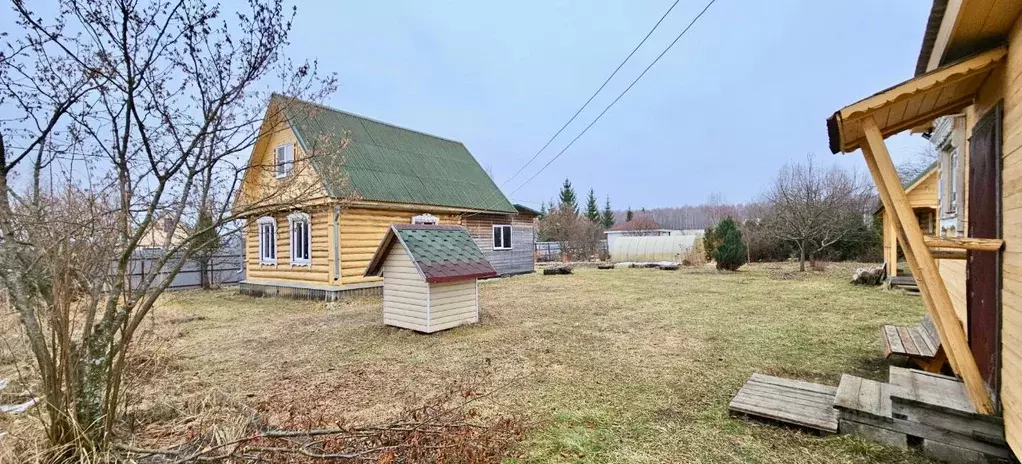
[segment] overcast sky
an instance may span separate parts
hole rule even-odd
[[[609,195],[615,209],[698,204],[717,191],[733,202],[753,201],[785,162],[804,159],[810,152],[820,161],[866,170],[860,154],[830,155],[824,120],[837,109],[912,76],[930,1],[718,0],[656,66],[580,140],[537,177],[512,196],[511,192],[557,153],[646,67],[705,5],[707,0],[682,0],[655,33],[594,102],[537,160],[512,182],[506,182],[586,100],[670,6],[673,0],[611,1],[520,0],[515,2],[447,1],[301,1],[291,48],[294,58],[318,58],[323,68],[339,73],[340,90],[326,102],[330,106],[463,142],[513,201],[533,206],[554,196],[565,176],[582,192],[592,186],[600,197]],[[925,141],[917,136],[902,135],[889,140],[895,159],[918,151]]]

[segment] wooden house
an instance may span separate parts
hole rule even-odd
[[[395,224],[390,227],[365,272],[366,276],[383,277],[383,319],[385,324],[426,333],[431,333],[465,324],[475,323],[479,321],[478,287],[477,279],[497,276],[496,272],[465,228],[457,225],[437,225]]]
[[[1022,2],[991,0],[934,0],[917,63],[915,77],[838,110],[826,121],[833,153],[861,152],[876,184],[935,327],[941,345],[975,412],[1003,420],[1004,439],[1016,456],[1022,455],[1022,17]],[[940,151],[941,217],[935,235],[926,235],[915,218],[913,206],[894,169],[885,141],[886,137],[908,130],[927,133]]]
[[[391,225],[417,223],[465,226],[500,275],[534,272],[535,226],[531,218],[518,212],[462,143],[404,128],[315,104],[274,95],[270,101],[235,203],[235,209],[245,211],[245,279],[240,283],[241,293],[258,296],[275,295],[332,300],[344,294],[379,293],[383,278],[365,275],[365,270]]]
[[[933,235],[937,229],[939,201],[938,183],[939,179],[939,163],[935,163],[916,177],[908,181],[905,191],[913,210],[914,215],[924,234]],[[873,215],[881,221],[883,234],[883,256],[889,279],[899,276],[897,234],[889,211],[881,204]]]

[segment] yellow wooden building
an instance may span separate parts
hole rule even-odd
[[[535,228],[533,216],[511,204],[462,143],[418,132],[323,106],[275,95],[270,101],[235,204],[235,211],[245,211],[245,278],[240,284],[242,293],[259,296],[270,295],[333,299],[343,294],[380,293],[381,277],[365,276],[366,268],[392,224],[448,224],[468,226],[472,236],[499,275],[534,272]]]
[[[862,153],[903,249],[948,360],[977,413],[1003,417],[1005,440],[1017,457],[1022,454],[1022,18],[1022,2],[1011,0],[934,0],[918,59],[915,77],[838,110],[827,122],[832,152]],[[926,236],[916,219],[910,197],[900,183],[886,147],[885,138],[908,129],[928,134],[940,153],[939,181],[940,199],[936,236]]]
[[[939,164],[936,163],[908,182],[905,190],[917,221],[925,235],[934,235],[937,228],[939,201],[938,185],[939,179]],[[883,253],[888,278],[899,276],[898,262],[899,250],[896,230],[889,211],[881,204],[875,212],[874,216],[881,221],[883,233]]]

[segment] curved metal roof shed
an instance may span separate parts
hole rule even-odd
[[[664,236],[645,236],[619,237],[614,240],[610,250],[611,261],[615,263],[628,262],[647,262],[664,261],[681,262],[686,254],[694,249],[700,236],[694,235],[666,235]]]

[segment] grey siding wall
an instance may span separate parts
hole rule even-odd
[[[512,250],[493,250],[492,228],[484,237],[473,235],[473,239],[480,248],[486,258],[500,275],[504,275],[534,272],[535,230],[532,226],[512,225]]]
[[[463,219],[463,224],[468,230],[474,241],[498,274],[505,275],[535,272],[535,228],[531,219],[526,220],[508,215],[475,215]],[[493,250],[493,232],[491,227],[495,224],[512,224],[512,250]]]

